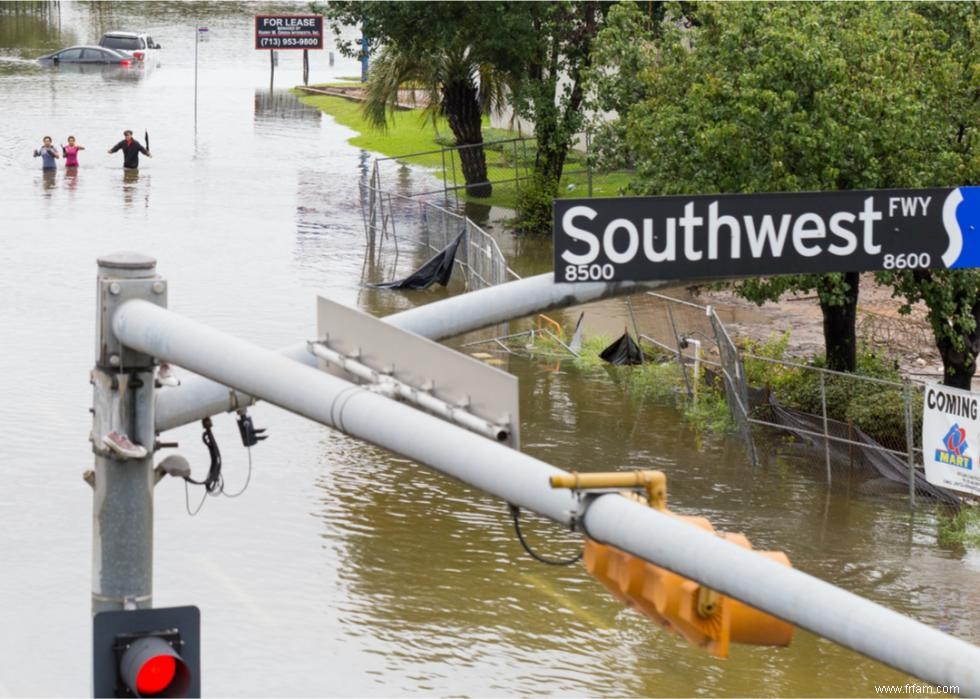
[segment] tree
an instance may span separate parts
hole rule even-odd
[[[653,195],[727,192],[808,191],[926,186],[935,184],[936,168],[929,164],[940,127],[930,122],[951,63],[943,51],[944,36],[913,10],[914,6],[898,3],[701,3],[695,7],[697,23],[692,25],[674,6],[657,29],[661,34],[653,48],[646,48],[634,82],[618,87],[625,98],[613,106],[619,114],[619,130],[638,170],[634,191]],[[856,272],[831,275],[801,275],[749,281],[736,286],[740,294],[760,303],[788,291],[817,292],[823,314],[828,367],[851,371],[855,365],[855,322],[860,278]],[[596,49],[619,57],[631,55],[626,43],[649,44],[654,35],[648,30],[637,38],[600,34]],[[625,4],[614,12],[632,13],[631,24],[642,28],[637,8]],[[601,71],[592,71],[599,90],[609,86]]]
[[[361,24],[374,50],[380,49],[372,64],[367,87],[366,117],[381,127],[398,102],[399,89],[407,84],[427,92],[430,114],[444,114],[455,137],[468,194],[485,198],[492,194],[483,147],[482,116],[504,103],[507,74],[495,68],[497,64],[511,60],[515,32],[519,35],[523,29],[502,3],[422,2],[367,2],[343,0],[329,2],[326,6],[312,5],[314,11],[325,15],[333,28],[340,52],[350,56],[359,55],[360,46],[341,36],[344,26]]]
[[[929,107],[921,115],[922,131],[928,139],[928,146],[917,159],[918,166],[929,173],[928,179],[938,184],[977,185],[980,181],[980,68],[980,9],[976,3],[938,3],[916,5],[915,10],[942,39],[938,47],[946,62],[946,70],[929,73],[935,89],[921,101]],[[894,295],[906,300],[901,310],[907,314],[914,303],[922,301],[928,309],[928,316],[944,367],[944,384],[969,390],[980,350],[980,270],[910,270],[883,272],[876,275],[878,282],[892,286]]]
[[[533,122],[537,146],[532,183],[519,204],[518,219],[534,232],[550,233],[550,210],[572,141],[581,124],[584,94],[582,76],[590,61],[591,44],[608,4],[592,0],[550,0],[539,2],[492,1],[488,2],[363,2],[355,0],[330,1],[325,7],[314,5],[315,11],[325,14],[339,38],[343,26],[360,24],[374,45],[395,46],[403,56],[419,55],[430,61],[435,56],[454,56],[464,49],[471,64],[492,68],[498,84],[507,84],[509,99],[516,114]],[[338,46],[348,55],[357,55],[359,49],[350,41],[340,40]],[[461,94],[471,92],[476,81],[456,83]],[[443,100],[444,109],[453,107],[449,100]]]
[[[403,48],[399,43],[391,43],[382,48],[373,63],[368,77],[364,112],[369,121],[380,128],[387,124],[388,115],[398,107],[400,91],[403,85],[410,84],[426,93],[427,112],[435,119],[436,115],[444,115],[455,138],[467,193],[475,197],[490,197],[493,185],[488,181],[485,153],[483,148],[482,117],[502,103],[504,92],[495,70],[489,65],[476,63],[468,47],[462,44],[436,51]]]
[[[537,148],[533,178],[518,200],[518,224],[528,233],[547,234],[551,233],[551,202],[556,198],[567,155],[583,122],[582,106],[585,97],[584,76],[590,65],[592,45],[608,5],[592,0],[551,0],[547,2],[516,3],[526,13],[535,41],[527,45],[525,55],[507,68],[514,77],[513,103],[516,113],[533,122]]]

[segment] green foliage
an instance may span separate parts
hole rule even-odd
[[[949,546],[958,546],[969,545],[975,547],[980,546],[980,508],[973,506],[963,506],[954,511],[939,506],[936,511],[937,519],[937,538],[940,545]]]
[[[597,36],[590,81],[596,104],[620,117],[607,127],[614,154],[627,153],[639,172],[632,191],[654,194],[835,190],[972,184],[980,180],[980,92],[980,4],[968,3],[705,3],[696,4],[696,21],[692,22],[688,6],[670,4],[663,22],[646,23],[637,7],[624,4],[609,12],[610,29]],[[879,276],[911,301],[918,297],[927,303],[948,371],[965,384],[980,346],[980,333],[973,332],[979,315],[976,272],[958,270],[933,274],[935,286],[922,288],[923,279],[910,272]],[[825,314],[852,302],[842,275],[798,275],[786,278],[756,280],[738,285],[738,292],[761,304],[786,292],[817,292]],[[840,347],[838,340],[828,337],[828,350]]]
[[[783,365],[772,362],[764,361],[764,359],[783,360],[789,344],[791,332],[787,331],[779,335],[772,333],[767,340],[762,342],[747,338],[740,342],[741,348],[744,352],[754,356],[744,356],[743,362],[746,378],[750,385],[759,386],[771,386],[785,369]]]
[[[865,376],[899,384],[902,378],[895,364],[865,348],[858,348],[856,371],[852,374],[829,373],[817,370],[825,368],[824,358],[815,358],[806,366],[788,366],[745,357],[744,363],[747,377],[751,385],[768,387],[780,403],[819,417],[823,413],[822,380],[828,418],[851,423],[887,447],[904,450],[906,446],[905,390],[896,386],[864,380]],[[779,357],[785,346],[781,339],[772,339],[766,344],[749,343],[754,349],[749,350],[761,356]],[[922,401],[913,401],[912,421],[915,439],[921,441]]]
[[[547,179],[536,173],[519,188],[516,205],[517,215],[513,223],[518,230],[528,234],[549,235],[552,229],[553,201],[557,196],[558,186],[557,181]]]
[[[604,349],[610,344],[612,340],[605,336],[590,336],[583,339],[582,346],[579,352],[579,357],[575,358],[574,365],[581,369],[597,369],[602,367],[606,364],[599,356]]]
[[[573,366],[581,370],[593,371],[603,370],[615,382],[623,386],[631,397],[638,400],[673,406],[680,410],[685,420],[695,432],[721,434],[730,432],[734,427],[723,389],[719,380],[705,381],[699,376],[698,400],[694,401],[688,398],[685,384],[680,367],[672,357],[653,357],[642,365],[624,367],[610,366],[598,356],[612,342],[608,337],[594,336],[585,339]]]
[[[697,401],[689,400],[684,394],[684,416],[689,425],[698,433],[707,433],[722,434],[733,431],[735,427],[720,379],[708,384],[703,384],[699,389]]]

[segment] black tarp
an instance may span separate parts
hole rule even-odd
[[[600,358],[613,365],[635,365],[643,363],[643,354],[641,349],[626,330],[620,338],[603,350],[600,354]]]
[[[415,272],[406,278],[396,281],[367,284],[375,288],[400,289],[426,289],[434,283],[438,283],[444,286],[448,285],[453,269],[454,261],[457,249],[465,233],[463,230],[449,245],[431,258]]]

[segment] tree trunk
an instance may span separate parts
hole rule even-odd
[[[836,371],[853,372],[856,368],[856,313],[859,290],[859,272],[846,272],[843,280],[848,286],[843,305],[831,305],[821,300],[820,304],[823,317],[823,325],[825,344],[825,353],[828,368]]]
[[[972,308],[972,314],[978,322],[971,332],[962,336],[966,344],[964,352],[956,350],[951,340],[946,336],[937,338],[936,343],[942,358],[944,369],[943,384],[950,387],[959,388],[967,391],[971,390],[972,379],[976,371],[977,363],[977,356],[980,351],[980,302]]]
[[[483,198],[491,196],[492,186],[488,179],[482,134],[482,115],[477,87],[467,80],[448,82],[444,87],[442,108],[459,147],[457,151],[466,187],[466,193],[472,196]]]

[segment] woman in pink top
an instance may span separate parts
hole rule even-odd
[[[82,146],[76,145],[75,136],[68,136],[68,145],[63,145],[62,148],[66,159],[65,166],[69,168],[72,167],[78,167],[78,151],[86,149]]]

